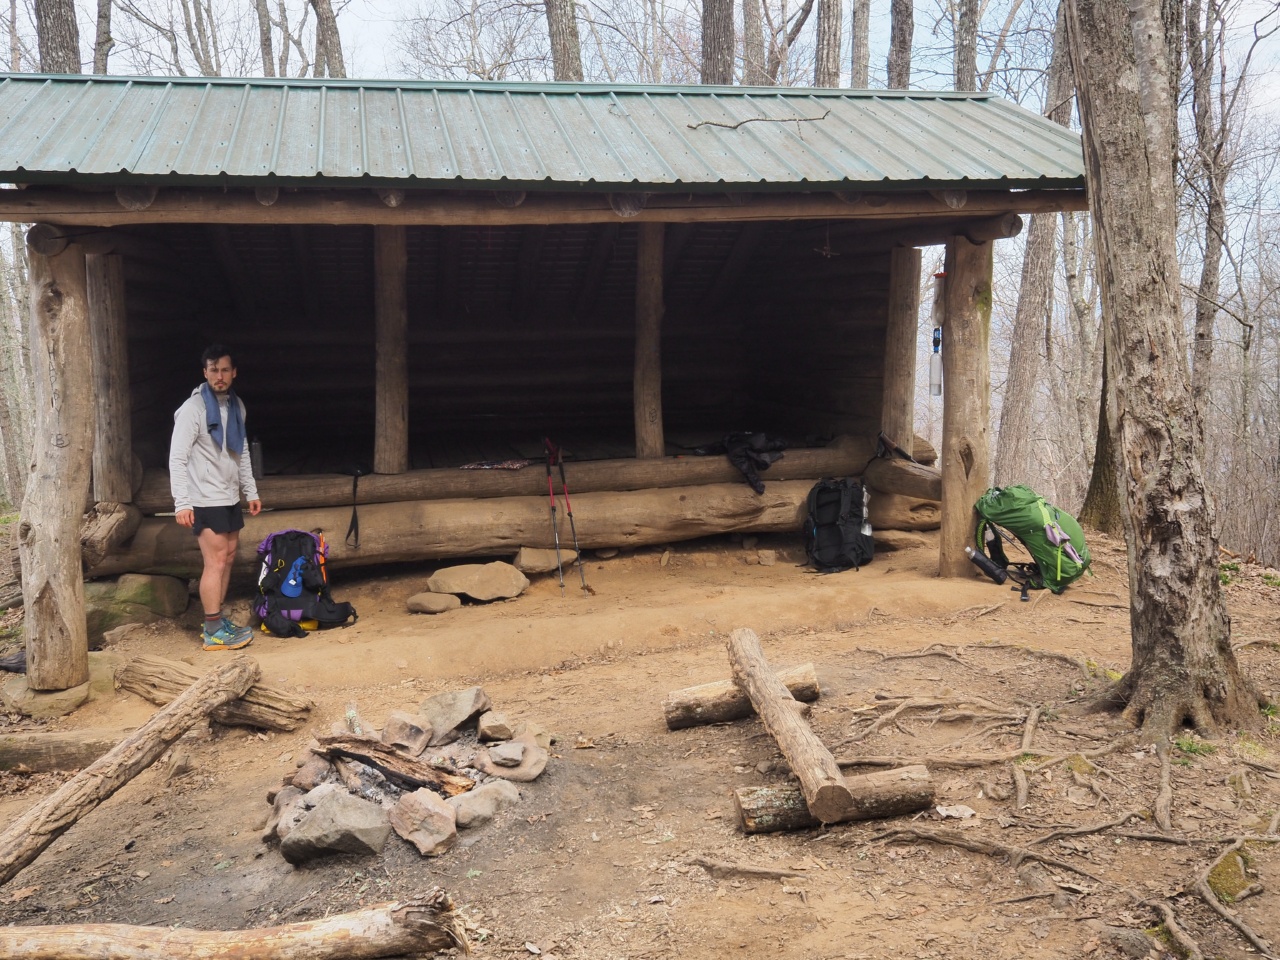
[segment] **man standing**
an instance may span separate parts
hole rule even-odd
[[[176,523],[191,528],[198,539],[204,564],[198,588],[204,611],[202,638],[204,650],[239,649],[253,641],[250,628],[238,626],[222,613],[243,520],[241,496],[242,490],[253,517],[261,511],[245,433],[245,406],[231,388],[237,372],[230,351],[219,343],[206,348],[202,356],[204,382],[176,411],[169,460],[171,490],[175,503]]]

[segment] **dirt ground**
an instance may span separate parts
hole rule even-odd
[[[443,887],[467,917],[477,957],[656,958],[1097,958],[1161,955],[1159,900],[1208,958],[1272,955],[1280,944],[1280,847],[1255,839],[1214,871],[1214,886],[1238,896],[1228,909],[1265,944],[1256,948],[1197,895],[1196,882],[1237,836],[1273,833],[1280,802],[1280,723],[1261,716],[1258,729],[1206,743],[1189,734],[1170,745],[1171,831],[1156,825],[1162,764],[1156,751],[1124,740],[1120,718],[1084,707],[1129,661],[1127,590],[1123,551],[1103,538],[1094,540],[1095,573],[1059,596],[1034,594],[1030,603],[988,581],[938,581],[935,535],[908,535],[861,570],[820,577],[804,567],[797,539],[764,536],[755,547],[777,551],[777,563],[760,566],[754,546],[728,537],[589,560],[584,572],[596,595],[585,596],[568,570],[563,598],[554,577],[540,578],[516,601],[466,607],[438,617],[408,615],[404,604],[435,568],[406,566],[373,575],[335,571],[335,596],[357,605],[359,623],[299,640],[260,637],[252,647],[266,682],[304,693],[317,703],[310,724],[293,734],[214,727],[180,741],[193,769],[173,775],[163,759],[86,817],[0,891],[0,924],[101,922],[232,930],[316,918]],[[481,683],[501,712],[540,723],[557,737],[545,775],[522,788],[522,803],[429,860],[394,836],[381,857],[338,857],[295,869],[259,837],[270,791],[352,702],[370,726],[432,694]],[[775,667],[813,661],[823,688],[809,721],[838,758],[926,758],[947,812],[779,834],[744,836],[731,798],[733,788],[784,782],[788,774],[774,743],[756,719],[670,732],[660,706],[669,690],[729,677],[725,638],[736,627],[753,628]],[[1279,691],[1280,585],[1244,563],[1225,572],[1239,655],[1262,691]],[[192,624],[166,623],[140,629],[107,652],[121,660],[146,652],[208,665]],[[119,693],[92,701],[53,729],[136,727],[156,709],[135,696]],[[0,822],[10,822],[65,778],[0,774]],[[700,861],[784,872],[780,878],[706,869]],[[1013,757],[1028,781],[1028,804],[1018,809]],[[966,766],[965,760],[994,754],[1010,759]],[[32,726],[10,716],[0,732]]]

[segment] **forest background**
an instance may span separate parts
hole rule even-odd
[[[1078,122],[1059,0],[404,0],[10,0],[0,13],[13,72],[76,72],[127,75],[298,76],[631,82],[985,90],[1074,128]],[[1176,162],[1183,329],[1194,397],[1204,424],[1203,460],[1223,546],[1268,566],[1280,566],[1280,27],[1278,0],[1163,0],[1168,17],[1176,17],[1179,147]],[[1035,215],[1017,240],[997,244],[991,344],[993,483],[1027,483],[1073,513],[1084,508],[1099,453],[1103,366],[1100,303],[1092,230],[1088,214]],[[30,462],[31,404],[24,224],[0,230],[0,510],[19,502]],[[917,383],[917,431],[938,442],[942,401],[927,391],[932,273],[941,268],[942,248],[926,250]],[[1116,530],[1116,516],[1095,504],[1089,517]]]

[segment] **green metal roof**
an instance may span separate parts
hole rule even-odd
[[[333,186],[481,186],[494,189],[653,189],[658,190],[831,189],[1084,187],[1084,170],[1079,135],[989,94],[784,88],[398,81],[230,79],[0,74],[0,182],[70,184],[171,181],[200,186],[272,178],[284,183]]]

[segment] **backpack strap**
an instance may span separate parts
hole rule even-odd
[[[348,529],[345,538],[345,543],[353,549],[358,549],[360,545],[359,523],[357,506],[358,500],[358,482],[362,472],[358,467],[353,474],[352,503],[352,511]]]

